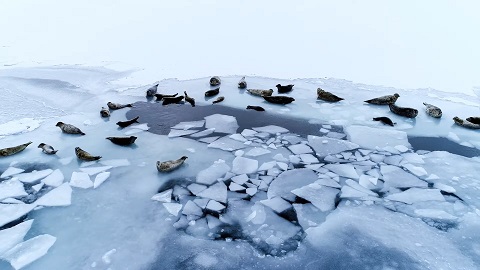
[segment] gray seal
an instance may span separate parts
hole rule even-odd
[[[394,104],[389,104],[390,111],[397,115],[409,118],[415,118],[418,114],[418,110],[412,108],[404,107],[400,107]]]
[[[163,100],[162,105],[177,104],[183,100],[184,98],[184,96],[179,96],[175,97],[164,97]]]
[[[220,88],[219,86],[218,88],[211,90],[206,91],[205,93],[205,97],[211,97],[216,95],[219,94]]]
[[[225,98],[226,97],[221,96],[219,97],[214,101],[211,103],[214,104],[219,103],[223,101]]]
[[[245,75],[244,77],[242,77],[238,83],[238,88],[243,89],[247,88],[247,83],[245,79]]]
[[[108,102],[107,105],[111,110],[116,110],[128,107],[133,107],[133,105],[131,104],[120,104],[118,103]]]
[[[364,101],[365,102],[370,104],[381,105],[386,105],[393,104],[397,101],[398,97],[400,97],[398,93],[396,93],[392,95],[387,95]]]
[[[157,93],[157,89],[159,84],[158,83],[154,85],[147,89],[146,94],[147,97],[152,97]]]
[[[195,99],[189,96],[188,95],[186,91],[184,91],[185,99],[186,102],[190,103],[192,107],[195,107]]]
[[[157,160],[156,166],[158,171],[161,172],[170,172],[180,167],[188,157],[186,156],[182,156],[182,157],[176,160],[171,160],[162,162],[158,161]]]
[[[329,102],[337,102],[345,99],[342,98],[337,96],[336,95],[324,90],[320,88],[318,88],[317,91],[317,99],[318,99]]]
[[[282,84],[278,84],[276,85],[278,93],[287,93],[292,91],[294,85],[292,84],[284,86],[280,85]]]
[[[137,137],[135,136],[131,136],[129,137],[107,137],[106,139],[110,140],[112,143],[123,146],[127,146],[132,144],[136,141]]]
[[[432,117],[437,118],[441,118],[442,114],[442,113],[441,109],[433,105],[429,104],[425,102],[423,103],[426,107],[426,113]]]
[[[86,161],[93,161],[98,160],[102,157],[100,156],[94,156],[87,152],[83,150],[79,147],[76,147],[75,149],[75,153],[78,159]]]
[[[54,150],[54,148],[50,145],[44,143],[40,143],[38,146],[38,148],[41,148],[43,152],[43,153],[51,155],[54,154],[56,154],[58,150]]]
[[[217,76],[215,76],[211,78],[209,82],[211,86],[217,86],[221,84],[221,79]]]
[[[102,107],[101,111],[100,112],[101,117],[105,118],[110,117],[110,112],[108,108]]]
[[[382,123],[387,125],[394,126],[395,123],[389,118],[387,117],[377,117],[373,118],[374,121],[378,121],[382,122]]]
[[[252,95],[257,96],[263,97],[264,96],[271,96],[273,93],[273,89],[266,90],[258,89],[247,89],[247,92]]]
[[[83,132],[78,128],[73,125],[64,123],[63,122],[59,122],[55,125],[61,129],[63,133],[72,134],[76,134],[85,135],[85,133]]]
[[[283,105],[288,104],[294,101],[295,101],[295,99],[291,97],[285,96],[263,96],[264,99],[268,102],[276,104],[281,104]]]
[[[31,144],[32,143],[31,141],[24,144],[19,145],[17,146],[0,149],[0,156],[8,156],[16,154],[24,150],[27,146]]]
[[[470,129],[480,129],[480,125],[479,124],[475,124],[471,122],[458,118],[460,117],[455,116],[453,119],[455,123],[456,124],[463,127]]]

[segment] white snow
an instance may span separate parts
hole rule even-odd
[[[256,172],[258,168],[258,162],[257,160],[241,157],[237,157],[233,160],[232,165],[232,173],[239,174],[248,174]]]
[[[387,129],[383,128],[376,128],[364,126],[351,125],[346,127],[344,131],[346,132],[348,140],[359,145],[364,148],[370,149],[374,149],[377,147],[384,148],[382,147],[390,146],[394,147],[400,145],[402,145],[406,147],[410,147],[407,136],[407,133],[403,131]]]
[[[211,128],[215,128],[215,132],[224,133],[235,133],[239,127],[236,118],[232,116],[219,114],[215,114],[205,117],[206,122],[205,126],[207,129]]]
[[[13,167],[11,167],[7,168],[0,176],[0,178],[5,178],[21,173],[25,171],[24,169],[21,169]]]
[[[19,243],[22,242],[26,234],[27,234],[31,227],[33,222],[33,218],[32,220],[28,220],[14,226],[10,228],[2,230],[0,230],[0,259],[4,253],[12,248]]]
[[[20,269],[28,265],[38,259],[44,256],[53,245],[56,241],[56,237],[47,234],[43,234],[35,237],[23,242],[18,244],[3,255],[4,259],[10,262],[12,266],[16,269]]]
[[[111,173],[109,172],[101,172],[96,176],[94,180],[93,187],[94,189],[98,187],[102,184],[109,178]]]
[[[71,200],[72,190],[69,184],[65,183],[55,188],[47,193],[41,197],[36,201],[35,202],[36,205],[43,206],[67,206],[71,204]]]
[[[63,182],[64,180],[64,176],[60,169],[55,169],[52,173],[43,179],[42,178],[42,182],[46,184],[48,186],[56,187],[60,186]]]
[[[14,179],[7,180],[0,182],[0,201],[6,198],[14,198],[23,197],[28,195],[25,191],[23,184],[19,181],[17,179],[13,178]]]
[[[37,206],[33,204],[0,204],[0,227],[4,226],[4,225],[16,220],[27,214]]]
[[[229,170],[230,172],[230,167],[224,162],[218,162],[213,164],[209,167],[199,172],[196,177],[196,181],[197,183],[210,185],[216,182],[218,178],[222,178]]]
[[[93,183],[90,179],[90,177],[87,173],[81,172],[72,172],[72,174],[70,182],[69,182],[72,187],[82,188],[83,189],[87,189],[93,187]]]
[[[412,204],[417,202],[432,201],[445,201],[445,199],[438,189],[427,189],[415,188],[411,188],[406,191],[386,196],[385,199],[401,202],[408,204]]]

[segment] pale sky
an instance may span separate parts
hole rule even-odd
[[[285,78],[333,77],[361,83],[407,88],[431,87],[439,90],[472,93],[473,86],[480,86],[480,1],[388,1],[384,0],[366,1],[256,1],[252,0],[222,1],[218,0],[202,1],[112,1],[70,1],[0,0],[0,65],[16,64],[27,65],[75,64],[100,65],[109,61],[116,61],[145,70],[145,82],[174,77],[184,79],[218,75],[252,75]]]

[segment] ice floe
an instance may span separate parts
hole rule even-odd
[[[36,201],[35,202],[36,205],[43,206],[67,206],[71,204],[71,200],[72,190],[69,184],[68,183],[64,183],[50,191],[41,197]]]
[[[215,132],[224,133],[235,133],[239,127],[236,118],[232,116],[219,114],[215,114],[205,117],[206,122],[205,125],[206,129],[215,128]]]

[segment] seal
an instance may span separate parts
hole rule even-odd
[[[0,149],[0,156],[8,156],[16,154],[24,150],[27,146],[31,144],[32,143],[31,141],[24,144],[19,145],[17,146]]]
[[[127,146],[133,144],[137,138],[136,136],[132,136],[128,137],[107,137],[106,139],[110,140],[112,143],[123,146]]]
[[[344,99],[337,96],[331,93],[320,88],[318,88],[317,91],[317,99],[318,99],[329,102],[337,102],[343,100],[345,100]]]
[[[273,89],[266,90],[258,89],[247,89],[247,92],[251,94],[251,95],[263,97],[264,96],[271,96],[273,93]]]
[[[466,120],[474,124],[479,124],[480,126],[480,117],[469,117],[467,118],[466,119]]]
[[[75,153],[78,159],[86,161],[93,161],[98,160],[102,157],[100,156],[93,156],[89,153],[83,150],[79,147],[76,147],[75,149]]]
[[[139,116],[136,117],[130,120],[124,121],[120,121],[116,123],[119,126],[123,128],[127,127],[132,124],[135,123],[140,123],[138,122]]]
[[[398,93],[396,93],[392,95],[387,95],[364,101],[365,102],[370,104],[381,105],[386,105],[393,104],[397,101],[398,97],[400,97]]]
[[[211,90],[206,91],[205,93],[205,97],[211,97],[216,95],[219,94],[220,88],[219,86],[218,88]]]
[[[418,110],[411,108],[405,107],[401,107],[397,106],[394,104],[389,104],[390,111],[398,115],[409,118],[415,118],[418,114]]]
[[[51,155],[54,154],[56,154],[58,150],[54,150],[54,148],[50,145],[44,143],[40,143],[38,146],[38,148],[41,148],[43,152],[43,153]]]
[[[397,123],[393,123],[393,122],[390,118],[386,117],[377,117],[373,118],[374,121],[378,121],[383,122],[381,123],[388,125],[393,126],[395,126],[393,125]]]
[[[429,116],[436,118],[440,118],[442,116],[442,112],[441,109],[433,105],[429,104],[425,102],[422,103],[426,106],[426,111]]]
[[[253,106],[249,105],[245,108],[248,110],[262,111],[266,111],[265,110],[263,107],[257,106]]]
[[[219,77],[217,76],[215,76],[211,78],[209,82],[211,86],[217,86],[221,84],[221,81]]]
[[[290,84],[290,85],[283,86],[280,84],[278,84],[276,85],[278,93],[287,93],[292,91],[294,85]]]
[[[245,75],[244,77],[242,77],[238,83],[238,88],[243,89],[247,88],[247,83],[245,79]]]
[[[471,122],[458,118],[460,117],[455,116],[453,119],[455,123],[456,124],[463,127],[470,129],[480,129],[480,124],[475,124]]]
[[[146,94],[147,97],[152,97],[157,93],[157,89],[159,84],[158,83],[154,85],[147,89]]]
[[[133,105],[131,104],[123,104],[108,102],[107,105],[108,106],[110,110],[116,110],[128,107],[133,107]]]
[[[63,133],[72,134],[76,134],[85,135],[85,133],[83,132],[78,128],[70,124],[66,124],[62,122],[59,122],[55,125],[58,127],[62,130]]]
[[[186,156],[182,156],[182,157],[176,160],[171,160],[162,162],[158,161],[157,160],[156,166],[158,171],[161,172],[170,172],[180,167],[188,157]]]
[[[214,101],[211,103],[214,104],[219,103],[223,101],[225,98],[226,97],[221,96],[219,97]]]
[[[175,97],[164,97],[163,100],[162,105],[177,104],[183,100],[184,98],[184,96],[179,96]]]
[[[285,96],[263,96],[264,99],[268,102],[276,104],[281,104],[283,105],[288,104],[294,101],[295,101],[295,99],[291,97]]]
[[[101,111],[100,112],[101,117],[107,118],[105,117],[110,117],[110,112],[108,108],[102,107]]]
[[[169,94],[171,95],[165,94],[154,94],[155,98],[156,96],[156,101],[160,101],[165,98],[172,98],[177,96],[179,94],[177,93],[173,94]]]
[[[195,107],[195,99],[189,96],[188,95],[186,91],[184,91],[185,99],[186,102],[190,103],[192,107]]]

